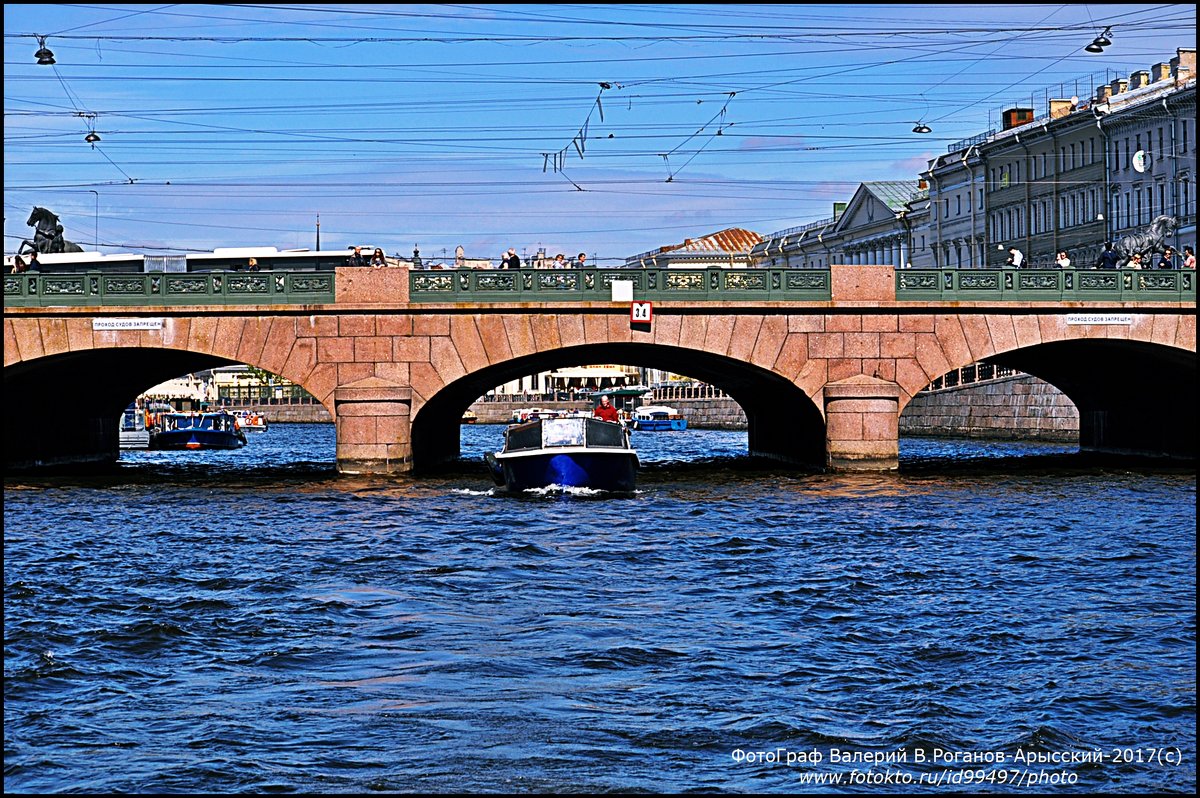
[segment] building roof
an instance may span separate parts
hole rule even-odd
[[[764,240],[760,234],[740,228],[729,228],[697,239],[687,239],[681,244],[660,247],[656,254],[671,252],[680,253],[689,252],[704,252],[743,253],[748,252],[757,244]]]
[[[895,212],[903,211],[908,203],[914,199],[914,195],[919,191],[919,184],[917,180],[903,180],[901,181],[878,181],[861,183],[863,187],[889,208]]]

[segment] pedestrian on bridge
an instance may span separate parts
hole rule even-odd
[[[1118,268],[1119,258],[1118,254],[1115,252],[1113,243],[1110,241],[1104,243],[1104,248],[1095,265],[1095,268],[1104,269],[1114,269]]]
[[[1156,265],[1157,269],[1174,269],[1174,250],[1170,247],[1166,247],[1162,253]]]
[[[1184,257],[1183,262],[1183,268],[1195,270],[1196,266],[1196,261],[1193,247],[1189,245],[1183,247],[1183,253]]]

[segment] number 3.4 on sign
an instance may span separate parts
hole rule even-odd
[[[630,311],[631,323],[636,324],[649,324],[652,322],[653,312],[652,302],[632,302]]]

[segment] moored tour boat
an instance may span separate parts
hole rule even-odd
[[[477,415],[474,411],[467,409],[469,410],[465,410],[461,418],[461,424],[473,424],[477,422]]]
[[[258,412],[246,410],[234,411],[234,415],[237,420],[239,426],[243,431],[266,432],[269,426],[265,416]]]
[[[687,429],[687,420],[675,409],[670,407],[657,405],[645,405],[634,410],[632,417],[632,425],[635,430],[642,431],[678,431]]]
[[[149,448],[159,450],[234,449],[244,446],[247,441],[245,433],[238,427],[235,416],[227,411],[198,413],[162,413],[159,418],[159,427],[151,433]]]
[[[550,486],[579,487],[618,492],[630,492],[634,490],[638,458],[630,443],[628,430],[622,425],[591,417],[541,418],[506,428],[503,451],[484,455],[494,481],[513,492]]]
[[[145,449],[149,447],[151,434],[146,424],[146,413],[135,404],[130,404],[122,414],[119,427],[119,449]]]

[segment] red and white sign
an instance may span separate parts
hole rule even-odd
[[[652,302],[646,301],[639,302],[635,301],[631,303],[631,309],[630,313],[631,319],[631,323],[638,324],[652,324],[653,312]]]

